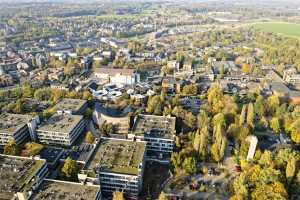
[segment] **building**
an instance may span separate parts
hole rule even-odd
[[[291,69],[284,70],[283,75],[283,79],[285,82],[299,87],[300,83],[300,75],[295,68],[289,68]]]
[[[39,122],[39,118],[37,117],[33,117],[29,115],[13,114],[8,113],[4,113],[0,115],[0,145],[5,146],[10,140],[14,140],[17,144],[21,144],[27,141],[31,138],[33,140],[37,139],[36,138],[35,130]]]
[[[154,153],[167,154],[171,154],[173,150],[176,130],[175,129],[176,118],[174,117],[165,116],[145,115],[140,114],[135,118],[134,123],[132,130],[132,136],[131,133],[128,137],[147,142],[147,155],[149,151]]]
[[[105,123],[107,124],[111,124],[113,125],[114,133],[118,134],[122,134],[126,135],[129,131],[130,125],[130,118],[129,113],[131,112],[131,108],[127,107],[123,109],[105,106],[100,105],[96,105],[96,111],[94,117],[95,115],[96,120],[95,120],[98,125],[101,126]]]
[[[144,163],[144,157],[146,145],[144,142],[137,142],[125,140],[110,139],[102,138],[97,150],[94,153],[89,164],[83,170],[89,174],[94,173],[99,180],[101,186],[102,194],[106,193],[110,194],[115,191],[121,191],[127,196],[133,197],[137,197],[142,188],[143,181]],[[85,176],[79,175],[79,180],[85,182]]]
[[[47,165],[45,160],[34,159],[14,156],[0,155],[0,199],[3,200],[12,200],[10,199],[26,200],[30,198],[33,190],[36,190],[46,175],[48,171]]]
[[[76,199],[81,200],[101,200],[101,195],[100,188],[99,186],[89,185],[84,185],[79,183],[54,180],[45,179],[40,186],[37,191],[33,195],[31,199],[32,200],[40,200],[44,199],[59,200],[72,200]]]
[[[55,105],[53,109],[57,111],[59,113],[66,113],[76,115],[83,115],[88,106],[87,100],[75,99],[64,98]]]
[[[86,124],[84,119],[83,116],[78,115],[62,114],[55,114],[49,119],[38,127],[37,132],[38,139],[41,143],[50,144],[63,145],[67,146],[71,146],[80,135],[82,133],[85,128]]]
[[[106,68],[96,68],[94,72],[95,77],[100,79],[102,81],[115,84],[120,84],[131,85],[140,82],[140,75],[136,70],[132,69],[126,69]]]

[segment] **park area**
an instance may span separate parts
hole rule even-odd
[[[300,24],[291,23],[277,22],[263,22],[261,23],[257,23],[253,25],[254,27],[254,28],[267,32],[277,33],[285,36],[294,37],[300,38]]]

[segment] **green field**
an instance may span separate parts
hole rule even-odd
[[[279,22],[266,22],[264,23],[258,23],[254,24],[254,28],[267,32],[269,32],[281,34],[287,36],[300,38],[300,24],[289,23]]]

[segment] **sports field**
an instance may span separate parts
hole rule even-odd
[[[254,24],[254,27],[260,30],[267,32],[277,33],[288,36],[295,37],[300,37],[300,24],[289,23],[279,22],[265,22],[263,23],[258,23]]]

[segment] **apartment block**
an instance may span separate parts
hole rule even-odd
[[[84,170],[88,174],[95,174],[99,181],[101,188],[102,193],[106,193],[110,194],[116,191],[122,191],[126,196],[131,197],[137,197],[142,188],[143,181],[144,165],[144,158],[146,145],[145,142],[137,142],[125,140],[103,138],[100,142],[99,146],[91,160]],[[84,182],[86,180],[82,179],[80,180]]]
[[[147,143],[147,152],[152,151],[158,153],[172,153],[174,147],[175,133],[176,132],[175,128],[176,118],[174,117],[165,116],[145,115],[141,114],[136,116],[132,130],[132,134],[129,134],[129,139],[134,139],[148,142]]]
[[[0,146],[3,146],[7,144],[10,140],[14,140],[17,144],[21,144],[29,140],[30,140],[30,138],[34,140],[36,138],[35,131],[37,124],[39,121],[38,117],[33,117],[29,115],[13,114],[8,113],[4,113],[0,115]]]
[[[27,200],[31,198],[32,192],[37,189],[42,182],[48,171],[47,165],[45,160],[27,158],[15,156],[0,155],[0,200],[9,200],[13,199],[20,200]]]
[[[58,145],[71,146],[80,135],[83,131],[85,129],[86,123],[83,117],[83,116],[78,115],[62,114],[55,114],[44,123],[39,126],[37,130],[37,133],[38,139],[41,143],[48,144]]]

